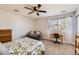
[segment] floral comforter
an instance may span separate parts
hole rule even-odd
[[[45,51],[43,43],[40,41],[39,41],[26,37],[19,39],[12,42],[11,42],[5,44],[6,46],[9,50],[10,54],[15,55],[40,55],[44,53]]]

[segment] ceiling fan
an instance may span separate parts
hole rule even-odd
[[[46,13],[47,13],[47,11],[39,10],[42,5],[40,4],[38,4],[38,5],[31,8],[27,7],[23,7],[26,9],[28,9],[32,11],[27,14],[31,14],[35,12],[36,12],[38,17],[40,15],[39,12]]]

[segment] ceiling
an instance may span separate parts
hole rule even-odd
[[[0,4],[0,10],[9,11],[7,12],[14,13],[24,15],[31,18],[37,19],[38,18],[42,18],[52,16],[62,14],[72,12],[79,8],[79,4],[42,4],[42,8],[41,6],[40,10],[44,10],[48,12],[46,13],[40,13],[40,16],[37,16],[36,13],[28,14],[28,13],[32,11],[24,8],[26,6],[31,8],[32,7],[37,5],[35,4]],[[18,11],[20,12],[15,12],[14,9],[20,10]],[[67,11],[63,13],[62,11],[64,11],[65,10]]]

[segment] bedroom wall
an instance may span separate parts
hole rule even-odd
[[[61,15],[57,15],[59,16],[54,16],[46,18],[36,20],[36,30],[40,30],[43,34],[43,36],[44,38],[49,40],[49,36],[47,34],[47,20],[53,18],[51,19],[57,18],[61,18],[63,16]],[[73,32],[74,30],[73,35],[73,39],[71,43],[70,41],[70,44],[74,44],[75,42],[74,43],[75,39],[74,41],[75,38],[74,38],[76,31],[76,27],[75,29],[76,24],[74,23],[77,21],[73,20],[72,24],[73,22]],[[63,15],[64,17],[72,15],[73,17],[73,13],[71,13]],[[65,39],[64,43],[68,43],[68,40],[70,39]],[[75,19],[75,17],[72,18]]]
[[[77,35],[79,35],[79,16],[77,18]],[[79,9],[78,9],[76,13],[76,16],[79,15]]]
[[[33,20],[21,15],[20,15],[9,13],[5,11],[0,11],[0,29],[12,29],[12,39],[14,40],[19,38],[25,34],[32,30],[34,30],[35,26],[34,28],[34,21]]]
[[[43,35],[44,38],[47,39],[47,20],[45,19],[37,19],[35,25],[36,23],[36,25],[35,29],[41,31]]]

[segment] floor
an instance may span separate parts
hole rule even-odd
[[[51,41],[46,40],[42,40],[43,44],[44,43],[46,51],[45,50],[45,55],[74,55],[75,51],[73,50],[75,49],[73,45],[65,44],[56,44]]]

